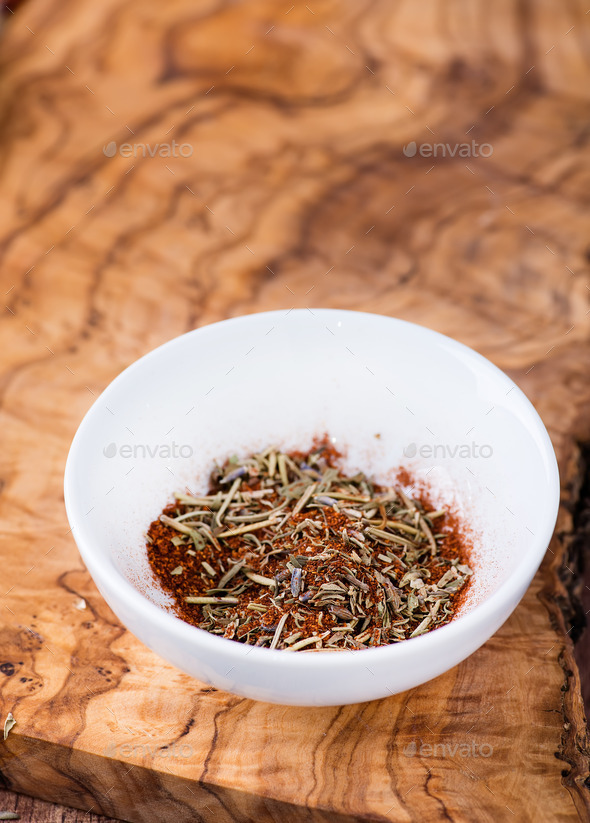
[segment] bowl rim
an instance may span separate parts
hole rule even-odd
[[[99,590],[109,592],[114,602],[123,602],[135,611],[139,619],[156,628],[163,636],[172,635],[183,644],[236,658],[254,655],[250,660],[266,667],[301,668],[301,655],[242,644],[210,633],[188,623],[149,600],[119,570],[110,555],[102,554],[100,545],[93,541],[91,530],[84,528],[83,513],[77,502],[77,491],[74,480],[80,444],[91,430],[95,419],[113,391],[133,372],[140,369],[156,355],[185,344],[186,338],[203,337],[213,328],[232,327],[290,316],[321,315],[327,318],[379,319],[419,333],[427,340],[463,355],[515,392],[523,413],[528,416],[529,430],[541,448],[548,477],[546,500],[539,506],[540,518],[530,551],[518,561],[510,577],[468,613],[454,618],[448,623],[420,636],[384,646],[359,650],[311,650],[313,654],[305,654],[306,668],[316,671],[347,669],[355,659],[359,663],[358,652],[363,651],[362,661],[366,666],[373,661],[383,663],[433,652],[445,640],[458,642],[464,634],[482,629],[504,612],[508,618],[530,584],[543,559],[553,534],[559,507],[560,481],[557,460],[550,437],[537,411],[524,393],[499,367],[470,347],[448,336],[416,323],[377,313],[331,308],[306,308],[251,313],[200,326],[166,341],[134,361],[114,378],[92,404],[81,421],[71,443],[64,472],[64,497],[67,516],[79,553]]]

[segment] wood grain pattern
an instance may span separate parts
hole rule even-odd
[[[0,772],[4,787],[129,821],[440,821],[567,821],[589,817],[589,748],[571,636],[573,574],[580,550],[573,537],[581,477],[578,443],[590,441],[590,267],[587,235],[590,182],[587,9],[575,0],[565,5],[530,0],[409,2],[320,0],[282,5],[269,0],[150,3],[30,0],[6,23],[1,44],[0,268],[6,307],[0,328],[2,453],[0,637],[0,712],[12,712],[18,723],[0,749]],[[259,704],[207,689],[158,659],[123,629],[101,599],[78,557],[63,511],[62,477],[69,441],[92,400],[122,368],[156,345],[197,325],[252,311],[309,305],[375,310],[431,326],[478,349],[510,374],[531,398],[547,424],[560,460],[564,500],[551,550],[522,603],[502,629],[466,662],[426,686],[386,700],[334,709],[298,709]],[[493,146],[492,157],[405,157],[404,144],[461,143],[473,140]],[[172,140],[191,147],[191,157],[161,157],[159,146]],[[154,156],[121,157],[121,143],[157,146]],[[110,158],[102,150],[114,140],[118,149]]]
[[[6,812],[12,812],[19,815],[19,823],[116,823],[115,819],[86,813],[79,810],[66,808],[17,793],[0,790],[0,810]]]

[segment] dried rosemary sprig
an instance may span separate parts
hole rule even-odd
[[[213,472],[208,495],[181,494],[148,529],[148,554],[151,566],[164,587],[174,594],[179,616],[205,630],[247,644],[280,649],[359,649],[393,643],[428,632],[453,618],[458,593],[464,589],[471,574],[460,537],[444,510],[429,511],[420,500],[410,498],[401,488],[381,488],[360,472],[352,477],[342,476],[337,466],[339,454],[324,441],[308,453],[285,453],[270,449],[241,460],[235,456]]]

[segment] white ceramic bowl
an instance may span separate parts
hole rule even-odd
[[[65,472],[65,498],[69,523],[83,559],[105,600],[128,629],[159,655],[207,684],[251,698],[292,705],[337,705],[376,699],[414,687],[452,668],[483,644],[505,621],[524,594],[544,555],[557,517],[559,482],[556,460],[547,432],[530,402],[505,374],[469,348],[423,327],[379,315],[336,310],[303,310],[257,314],[220,322],[180,336],[138,360],[113,381],[87,413],[73,441]],[[385,483],[402,464],[429,487],[435,503],[452,505],[472,527],[474,580],[461,613],[452,622],[428,634],[390,646],[358,651],[295,653],[248,646],[215,636],[185,623],[171,613],[169,599],[150,578],[145,549],[145,531],[178,489],[204,490],[213,461],[273,444],[288,449],[309,446],[314,436],[327,432],[346,454],[345,468],[363,469]]]

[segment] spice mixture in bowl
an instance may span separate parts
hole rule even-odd
[[[208,495],[176,494],[176,499],[150,527],[147,536],[149,562],[162,587],[174,596],[176,613],[187,622],[218,635],[252,645],[289,649],[361,649],[398,642],[427,632],[450,621],[472,573],[466,562],[465,544],[445,509],[437,510],[407,495],[401,487],[384,489],[359,472],[353,477],[342,476],[337,467],[338,454],[326,438],[307,453],[285,454],[270,448],[243,460],[234,455],[213,474]]]
[[[451,339],[407,322],[364,313],[314,309],[252,315],[210,325],[176,338],[137,361],[113,381],[88,412],[73,441],[66,469],[65,500],[73,535],[97,587],[124,625],[163,658],[204,682],[247,697],[294,705],[336,705],[378,698],[416,686],[458,664],[487,640],[507,618],[526,590],[547,548],[557,513],[559,479],[551,442],[534,408],[509,378],[481,356]]]

